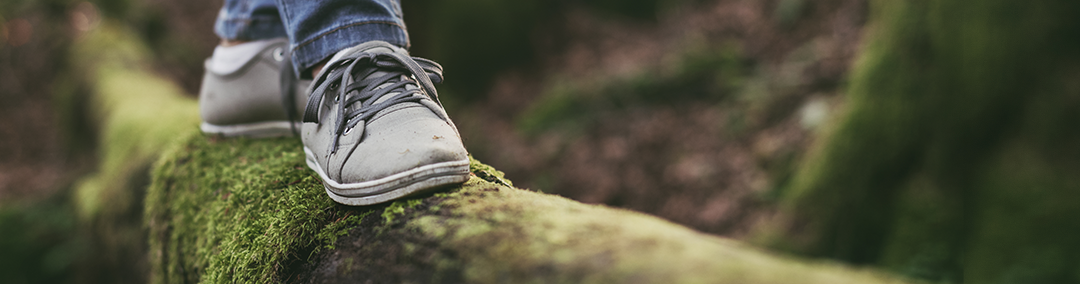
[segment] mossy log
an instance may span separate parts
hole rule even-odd
[[[335,205],[325,194],[321,184],[305,165],[299,142],[292,138],[268,140],[222,139],[193,135],[180,146],[167,153],[153,174],[154,180],[147,198],[147,216],[151,231],[151,254],[156,282],[242,282],[255,281],[329,283],[353,283],[371,280],[382,283],[659,283],[900,283],[878,274],[833,265],[779,257],[739,243],[703,234],[644,214],[575,202],[564,198],[506,186],[497,171],[473,161],[474,178],[462,186],[448,189],[444,192],[374,207],[351,207]]]
[[[1080,85],[1076,84],[1080,61],[1080,19],[1080,1],[930,1],[872,1],[871,22],[865,47],[852,76],[845,109],[799,169],[785,196],[784,214],[762,236],[772,246],[810,255],[832,257],[851,262],[883,265],[919,278],[958,283],[1080,283],[1075,270],[1080,264],[1080,230],[1074,217],[1080,214],[1080,134],[1075,125],[1080,121]]]
[[[733,241],[699,233],[654,217],[635,212],[579,203],[565,198],[511,187],[499,172],[474,160],[471,180],[438,193],[371,207],[351,207],[334,204],[326,195],[316,175],[306,167],[298,138],[254,140],[207,137],[197,131],[194,101],[177,96],[170,84],[147,74],[139,56],[145,56],[126,32],[106,24],[75,48],[102,84],[93,99],[102,119],[102,161],[98,173],[90,177],[78,188],[78,204],[85,220],[111,225],[97,228],[103,231],[123,231],[126,237],[111,239],[110,246],[125,246],[138,251],[145,242],[130,239],[130,235],[147,237],[150,283],[265,283],[269,282],[352,283],[568,283],[903,283],[898,279],[872,270],[851,268],[839,264],[779,256]],[[144,202],[115,202],[141,196],[134,184],[148,160],[155,160]],[[125,212],[144,207],[143,226],[131,227]]]

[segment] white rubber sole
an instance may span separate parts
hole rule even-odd
[[[447,185],[464,183],[470,178],[469,160],[451,161],[422,166],[382,178],[363,182],[342,184],[328,178],[310,150],[305,146],[306,164],[317,173],[322,181],[325,189],[330,198],[340,204],[355,206],[371,205],[394,200],[407,196],[421,193]]]
[[[200,128],[204,133],[213,134],[219,134],[229,137],[240,136],[252,138],[262,138],[288,136],[293,135],[291,126],[295,126],[295,129],[300,129],[301,123],[291,123],[287,121],[271,121],[267,122],[262,122],[245,124],[227,125],[216,125],[205,122],[201,123]]]

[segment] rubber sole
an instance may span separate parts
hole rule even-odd
[[[201,122],[200,129],[205,133],[222,135],[228,137],[234,137],[239,136],[253,138],[263,138],[289,136],[293,135],[293,128],[300,129],[301,123],[291,123],[287,121],[271,121],[255,123],[230,125],[216,125],[205,122]]]
[[[372,205],[438,189],[444,186],[463,183],[470,178],[469,160],[452,161],[426,165],[378,179],[364,182],[343,184],[329,179],[309,149],[305,146],[306,161],[307,165],[318,174],[329,197],[336,202],[344,205],[359,206]]]

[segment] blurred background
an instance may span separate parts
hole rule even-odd
[[[900,274],[937,283],[1080,283],[1080,225],[1073,220],[1080,208],[1080,140],[1074,121],[1080,121],[1080,68],[1080,23],[1074,19],[1080,5],[1065,0],[1028,4],[1005,1],[730,0],[402,0],[414,55],[434,59],[447,69],[439,92],[473,156],[501,170],[519,187],[649,214],[710,234],[744,240],[786,252],[884,267]],[[152,69],[193,96],[198,92],[203,63],[219,40],[211,31],[221,0],[4,0],[0,7],[0,271],[7,283],[78,282],[145,282],[144,252],[102,252],[71,210],[71,187],[94,168],[97,130],[85,106],[94,82],[72,65],[70,47],[81,35],[108,21],[135,30],[153,55]],[[100,263],[133,263],[129,268],[101,268]],[[139,227],[141,215],[134,214],[127,221]]]
[[[415,56],[430,58],[445,66],[447,82],[439,87],[441,96],[458,125],[472,155],[505,172],[515,185],[590,203],[620,207],[651,214],[709,233],[738,238],[747,234],[752,224],[771,214],[775,205],[774,188],[788,180],[795,162],[814,138],[814,132],[842,100],[839,94],[857,49],[868,10],[864,0],[631,0],[578,0],[454,1],[406,0],[402,2]],[[62,282],[85,273],[91,242],[79,235],[67,202],[73,182],[92,169],[95,129],[84,107],[90,83],[70,65],[68,48],[80,35],[105,21],[115,21],[134,29],[153,53],[155,71],[179,84],[188,94],[197,95],[203,62],[218,41],[211,28],[222,0],[6,0],[0,3],[0,190],[0,266],[3,275],[17,275],[15,283]],[[139,279],[136,274],[101,279]]]

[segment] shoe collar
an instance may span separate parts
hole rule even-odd
[[[288,53],[285,49],[287,49],[287,40],[283,38],[270,39],[248,42],[233,46],[227,47],[217,46],[214,51],[211,57],[204,62],[204,67],[206,71],[223,76],[230,75],[246,69],[259,60],[255,60],[272,49],[281,49],[282,55],[281,60],[285,60],[284,55]]]

